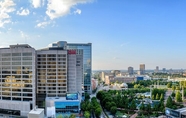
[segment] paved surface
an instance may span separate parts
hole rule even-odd
[[[129,118],[136,118],[138,114],[136,113],[134,114]]]

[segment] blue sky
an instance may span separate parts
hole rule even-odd
[[[42,48],[53,42],[60,41],[66,41],[70,43],[92,43],[92,64],[94,70],[101,69],[126,69],[130,66],[134,67],[135,70],[139,69],[139,64],[144,63],[147,69],[154,69],[158,65],[160,68],[186,69],[186,1],[184,0],[0,0],[0,47],[5,47],[11,44],[16,44],[27,43],[36,49]]]

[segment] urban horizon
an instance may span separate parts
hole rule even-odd
[[[28,1],[18,0],[2,0],[0,3],[2,14],[4,14],[0,20],[0,40],[1,42],[0,47],[5,47],[10,45],[8,44],[28,44],[37,49],[45,47],[52,42],[63,41],[81,43],[93,43],[92,56],[93,60],[92,65],[93,70],[108,69],[124,69],[131,65],[134,69],[138,69],[138,66],[141,62],[145,64],[147,69],[154,69],[157,65],[161,68],[173,69],[186,68],[185,41],[185,27],[186,23],[184,21],[186,20],[185,11],[185,7],[186,1],[164,0],[166,1],[158,0],[154,1],[142,0],[133,0],[117,1],[111,0],[106,2],[103,0],[73,0],[66,2],[62,2],[65,0],[55,0],[50,2],[49,0],[32,0]],[[63,6],[67,9],[61,9],[58,5]]]

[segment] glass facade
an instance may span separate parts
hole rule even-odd
[[[92,90],[91,89],[91,80],[92,64],[92,45],[91,43],[83,44],[75,44],[67,43],[67,49],[82,49],[83,51],[83,60],[84,76],[84,84],[83,82],[84,86],[84,91],[87,93],[91,94]]]

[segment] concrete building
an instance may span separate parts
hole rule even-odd
[[[185,118],[186,116],[186,107],[182,108],[174,110],[169,108],[165,108],[165,113],[167,118]]]
[[[37,84],[37,104],[39,108],[44,108],[45,106],[45,98],[48,97],[62,97],[66,96],[67,90],[67,50],[54,50],[54,48],[49,48],[45,49],[39,50],[37,52],[37,79],[38,77]]]
[[[82,96],[82,85],[84,84],[83,81],[84,83],[83,78],[83,50],[79,49],[75,49],[77,50],[68,50],[68,79],[67,84],[68,82],[68,93],[75,93],[79,92]]]
[[[96,89],[98,85],[98,80],[96,79],[92,79],[92,90]]]
[[[80,93],[78,94],[82,95],[83,73],[83,50],[65,50],[65,49],[61,44],[61,47],[52,47],[40,50],[37,51],[37,57],[38,63],[37,67],[38,73],[37,72],[38,81],[37,86],[38,84],[37,91],[37,104],[40,108],[44,108],[45,106],[45,98],[48,97],[65,97],[67,93]]]
[[[105,79],[105,72],[101,72],[101,79],[104,83]]]
[[[106,82],[106,84],[111,85],[109,84],[116,83],[133,83],[131,82],[136,81],[136,78],[134,77],[123,77],[125,76],[121,77],[123,76],[119,77],[111,77],[113,76],[109,77],[108,75]]]
[[[45,117],[44,113],[44,109],[40,109],[36,108],[32,110],[31,110],[28,115],[28,118],[44,118]]]
[[[26,44],[21,44],[23,45],[12,45],[11,44],[9,48],[0,48],[0,79],[1,83],[0,88],[0,113],[3,114],[9,114],[18,116],[22,116],[26,117],[29,112],[35,107],[36,97],[35,95],[36,91],[36,78],[35,63],[36,53],[35,49],[30,46]]]
[[[129,75],[133,75],[134,73],[133,67],[128,67],[128,73]]]
[[[119,76],[121,74],[120,70],[113,70],[112,69],[111,74],[113,74],[113,76]]]
[[[145,73],[145,64],[140,64],[140,69],[139,69],[140,71],[140,75],[144,75]]]
[[[71,112],[72,113],[75,114],[79,114],[80,110],[81,96],[77,93],[70,93],[72,94],[67,94],[66,97],[47,97],[45,101],[46,101],[46,116],[49,117],[56,117],[60,115],[61,114],[69,116]]]
[[[112,75],[106,75],[105,78],[105,84],[109,85],[110,84],[110,80],[114,78],[114,76]]]
[[[78,49],[83,50],[83,68],[84,70],[83,69],[84,79],[83,77],[84,83],[83,81],[84,87],[84,91],[87,93],[91,94],[92,92],[91,88],[92,68],[92,44],[90,43],[68,43],[65,41],[58,41],[60,42],[53,43],[49,46],[54,47],[63,47],[64,49],[73,50],[71,49],[76,50]]]

